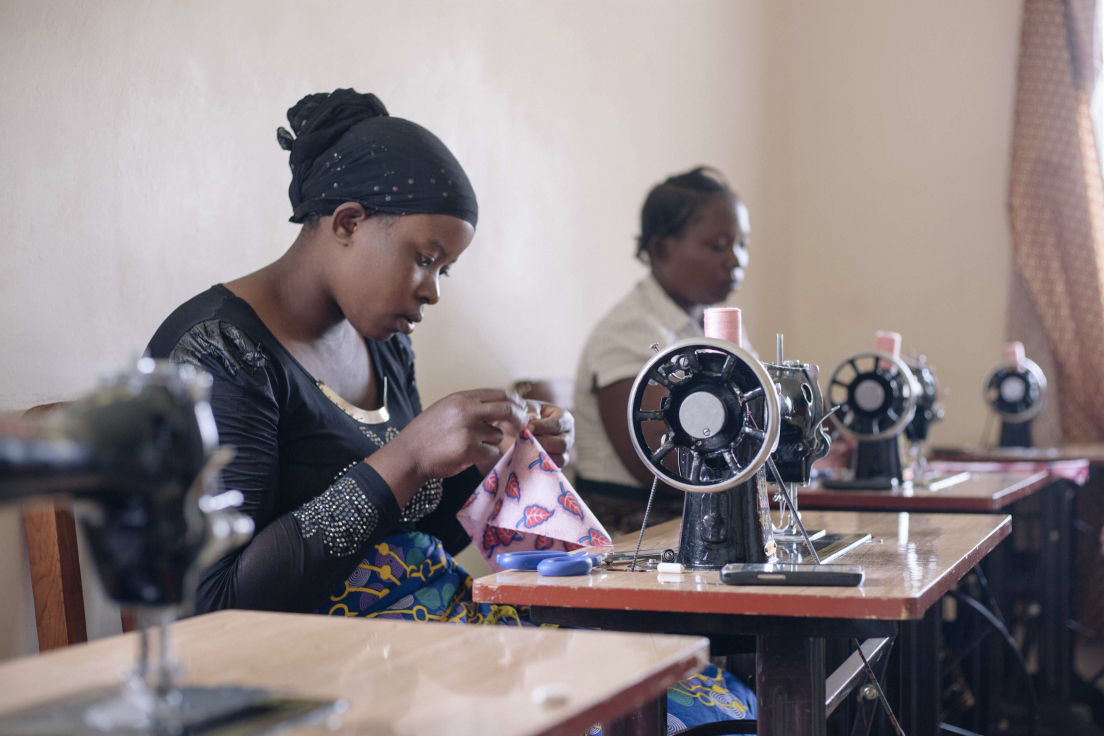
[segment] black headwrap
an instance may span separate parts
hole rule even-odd
[[[413,122],[391,116],[376,95],[356,93],[353,89],[338,89],[333,92],[308,95],[287,111],[293,134],[282,127],[277,130],[278,143],[290,153],[291,180],[289,195],[293,210],[290,221],[300,223],[313,215],[328,216],[343,202],[360,202],[370,213],[407,214],[417,213],[453,215],[475,226],[479,215],[476,198],[467,176],[451,152],[436,136]]]

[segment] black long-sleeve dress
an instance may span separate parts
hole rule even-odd
[[[349,405],[317,381],[283,348],[247,303],[219,284],[182,305],[159,328],[147,348],[149,356],[198,365],[214,376],[211,400],[222,444],[234,445],[238,453],[222,474],[224,486],[244,492],[244,509],[256,522],[256,533],[249,545],[229,553],[200,576],[196,605],[199,612],[228,607],[321,612],[339,615],[381,615],[418,620],[528,625],[526,612],[509,606],[471,602],[471,578],[448,557],[471,541],[454,516],[482,479],[473,467],[454,477],[425,484],[401,512],[385,482],[362,459],[381,447],[420,411],[409,338],[399,335],[382,342],[367,341],[374,368],[386,387],[383,411],[370,413]],[[683,680],[668,691],[668,726],[675,729],[720,719],[756,717],[755,699],[749,688],[732,675],[709,664],[703,672]]]
[[[384,388],[384,406],[374,413],[353,407],[313,378],[271,333],[247,303],[219,284],[180,305],[161,325],[146,348],[148,356],[197,365],[214,376],[211,399],[221,444],[235,447],[235,457],[222,472],[223,486],[244,493],[243,511],[254,519],[256,532],[249,544],[224,556],[200,576],[196,598],[196,612],[230,608],[306,611],[315,609],[346,579],[376,540],[416,528],[441,540],[451,554],[471,541],[454,515],[480,481],[479,472],[472,468],[452,478],[426,483],[401,511],[386,483],[363,459],[381,447],[421,411],[409,339],[403,335],[367,343],[374,369]]]

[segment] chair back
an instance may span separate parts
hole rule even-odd
[[[73,515],[64,504],[52,501],[44,501],[25,505],[23,513],[39,647],[40,652],[88,641],[85,605],[76,529]],[[64,405],[63,401],[34,407],[24,413],[24,417],[35,417]],[[133,622],[128,614],[122,614],[122,631],[133,631]]]

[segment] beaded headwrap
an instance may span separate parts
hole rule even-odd
[[[293,209],[290,221],[300,223],[312,216],[330,215],[341,203],[360,202],[370,214],[447,214],[477,225],[478,208],[474,190],[458,161],[437,137],[414,122],[390,116],[382,102],[374,94],[361,94],[352,89],[338,89],[333,92],[308,95],[287,111],[291,131],[281,127],[276,131],[279,145],[290,152],[289,163],[293,174],[288,193]]]

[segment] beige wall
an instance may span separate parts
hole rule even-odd
[[[1011,245],[1006,205],[1020,11],[1018,2],[923,3],[866,1],[841,3],[799,3],[791,13],[790,45],[795,51],[788,87],[792,104],[788,210],[792,212],[790,240],[794,261],[778,270],[790,273],[789,292],[798,294],[788,315],[791,348],[831,371],[848,352],[872,348],[875,329],[901,331],[904,348],[927,354],[940,380],[948,418],[932,432],[936,442],[979,443],[988,412],[980,396],[983,379],[999,360],[1005,332]]]
[[[643,272],[631,258],[639,205],[649,185],[675,170],[709,162],[727,173],[752,208],[754,236],[749,285],[733,302],[745,308],[751,339],[769,356],[775,330],[786,331],[789,355],[832,367],[844,354],[869,347],[874,328],[897,329],[932,358],[951,396],[938,440],[973,441],[984,418],[977,385],[998,354],[1007,286],[1008,238],[1004,207],[1019,9],[1016,2],[860,2],[501,0],[306,3],[289,0],[178,3],[0,0],[1,221],[5,235],[0,283],[0,411],[75,396],[137,356],[160,319],[181,300],[219,280],[247,272],[278,256],[295,236],[286,214],[287,159],[273,138],[287,107],[305,92],[348,86],[377,92],[394,114],[420,121],[441,136],[463,161],[482,200],[479,235],[414,338],[424,399],[474,385],[502,385],[519,376],[570,376],[587,327]],[[34,648],[17,518],[9,511],[0,518],[0,587],[22,592],[0,602],[0,656]],[[111,630],[114,613],[101,611],[95,632]]]

